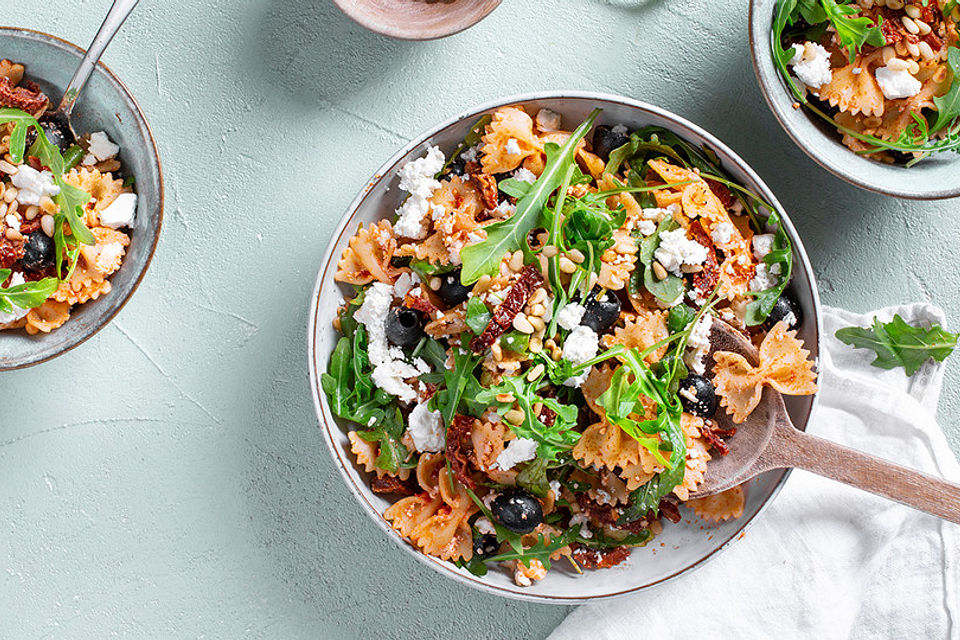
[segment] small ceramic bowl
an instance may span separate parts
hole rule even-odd
[[[835,129],[804,108],[794,109],[794,98],[775,65],[771,48],[773,19],[778,0],[751,0],[749,16],[749,37],[754,69],[762,92],[773,113],[786,132],[803,151],[824,168],[843,180],[867,190],[897,197],[921,200],[945,199],[960,196],[960,155],[950,152],[936,154],[909,168],[899,165],[887,165],[856,154],[842,144],[840,136]]]
[[[436,145],[447,154],[456,147],[479,117],[505,105],[522,105],[532,112],[546,107],[563,115],[565,127],[573,128],[596,107],[603,109],[597,124],[624,124],[631,128],[654,124],[668,128],[696,145],[705,145],[715,151],[730,176],[780,210],[786,231],[793,242],[795,272],[790,289],[802,306],[806,320],[799,333],[815,358],[819,352],[820,308],[813,272],[797,232],[769,189],[750,167],[724,144],[699,127],[665,110],[623,97],[586,92],[528,94],[502,99],[474,108],[440,124],[410,142],[379,169],[345,213],[330,242],[315,284],[308,327],[308,359],[312,395],[324,438],[347,485],[371,518],[391,539],[420,562],[457,581],[495,594],[544,603],[569,604],[627,594],[659,584],[703,564],[734,540],[778,492],[789,472],[775,471],[754,479],[746,486],[746,503],[743,517],[723,523],[703,523],[685,508],[682,523],[667,525],[654,544],[634,550],[628,561],[612,569],[577,574],[557,562],[544,580],[526,588],[516,586],[506,573],[495,568],[482,578],[413,549],[380,515],[390,503],[369,489],[369,476],[356,467],[343,426],[333,415],[319,383],[339,336],[331,324],[343,295],[351,293],[333,281],[338,259],[358,225],[391,218],[404,197],[397,185],[396,171],[408,161],[422,156],[429,145]],[[815,402],[814,397],[787,398],[792,422],[804,430]]]
[[[77,132],[105,131],[121,148],[120,157],[125,174],[136,178],[135,189],[138,196],[136,216],[129,246],[121,268],[110,278],[112,289],[110,293],[73,308],[70,319],[60,328],[49,333],[30,336],[21,330],[0,331],[0,371],[31,366],[63,354],[88,339],[112,320],[137,288],[151,261],[162,225],[163,209],[163,180],[157,147],[149,126],[138,104],[123,83],[104,65],[100,63],[85,87],[73,113],[72,121]],[[84,53],[80,47],[48,34],[17,28],[0,28],[0,57],[25,64],[27,77],[41,86],[52,102],[57,103]]]
[[[395,38],[407,40],[425,40],[441,38],[457,33],[470,27],[482,20],[500,4],[501,0],[334,0],[335,4],[349,17],[362,26],[372,31]]]

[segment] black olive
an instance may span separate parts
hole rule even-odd
[[[495,518],[506,528],[517,533],[528,533],[536,528],[543,520],[543,513],[542,506],[537,498],[525,490],[518,488],[514,488],[498,495],[491,503],[491,510]]]
[[[24,246],[24,253],[21,259],[21,263],[25,269],[33,271],[39,271],[45,267],[53,264],[55,257],[55,245],[53,240],[47,236],[41,231],[37,231],[28,235],[27,240]]]
[[[595,128],[593,139],[593,152],[605,161],[608,160],[611,152],[629,142],[629,136],[619,130],[615,131],[610,126],[604,125],[600,125]]]
[[[689,413],[704,418],[711,418],[717,409],[717,398],[713,384],[704,376],[696,374],[690,374],[679,383],[679,395],[683,408]]]
[[[601,298],[597,297],[598,291],[594,290],[588,295],[586,300],[583,304],[585,311],[580,324],[589,327],[599,334],[603,333],[615,324],[619,318],[621,310],[621,303],[615,292],[605,291]]]
[[[769,331],[779,321],[785,321],[788,329],[796,329],[802,324],[803,316],[799,303],[789,294],[785,292],[777,300],[763,325],[764,328]]]
[[[481,558],[495,555],[499,550],[500,544],[494,534],[480,534],[473,540],[473,549],[474,555]]]
[[[412,261],[412,256],[393,256],[390,260],[390,264],[392,267],[399,268],[408,267]]]
[[[395,345],[402,347],[415,347],[424,335],[423,329],[424,317],[423,312],[405,307],[395,307],[388,313],[386,325],[386,335],[389,341]]]
[[[439,275],[441,282],[439,289],[436,292],[441,299],[448,305],[452,307],[466,301],[472,288],[468,286],[464,286],[460,279],[461,271],[458,267],[458,269]]]
[[[465,172],[465,167],[466,161],[460,156],[458,156],[448,167],[445,174],[446,177],[453,176],[463,176]]]

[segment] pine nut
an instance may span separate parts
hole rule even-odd
[[[554,245],[547,245],[542,249],[542,254],[549,258],[551,258],[557,255],[559,251],[558,247]]]
[[[904,8],[905,4],[904,0],[887,0],[886,5],[889,8],[896,10],[900,10]]]
[[[909,70],[909,62],[905,60],[897,58],[894,58],[888,61],[886,66],[892,70],[897,71]]]
[[[541,338],[534,337],[530,339],[528,346],[528,352],[535,354],[542,352],[543,348],[543,344]]]
[[[906,43],[907,50],[911,57],[916,58],[920,56],[920,52],[919,48],[917,44],[910,42]]]
[[[5,202],[0,201],[0,218],[4,217],[5,216],[7,211],[7,206]]]
[[[668,274],[664,267],[657,261],[653,261],[652,267],[655,277],[659,280],[665,280]]]
[[[524,420],[525,414],[522,410],[518,409],[512,409],[507,411],[504,417],[507,421],[513,424],[517,425],[521,424]]]
[[[491,345],[491,351],[493,354],[496,361],[500,362],[503,358],[502,347],[498,342]]]
[[[576,249],[574,249],[567,253],[567,255],[571,260],[577,264],[581,264],[585,261],[585,257],[582,252]]]
[[[3,199],[8,204],[15,200],[18,194],[18,189],[12,186],[10,186],[5,190]]]
[[[497,402],[504,403],[510,403],[515,402],[515,398],[512,394],[508,393],[501,393],[496,395]]]
[[[902,56],[906,56],[908,53],[905,42],[901,40],[896,42],[894,46],[897,55]]]
[[[894,47],[888,45],[883,48],[882,52],[884,63],[888,64],[890,60],[894,59],[897,55]]]
[[[52,237],[54,234],[55,226],[55,221],[52,215],[47,214],[41,217],[41,227],[43,231],[48,237]]]
[[[703,265],[689,265],[685,264],[681,266],[681,271],[688,274],[697,273],[703,271]]]
[[[429,286],[431,290],[436,291],[441,287],[442,283],[441,279],[438,277],[432,277],[429,282]]]
[[[0,170],[10,175],[15,175],[18,171],[18,167],[0,159]]]
[[[546,310],[543,305],[538,303],[532,306],[530,311],[530,315],[536,317],[541,317],[545,314]]]
[[[546,300],[547,294],[546,290],[541,287],[536,290],[531,296],[530,301],[529,299],[530,304],[535,305],[543,302]],[[536,315],[542,315],[541,313]]]
[[[931,60],[935,59],[936,55],[933,50],[931,46],[925,41],[921,41],[918,45],[919,50],[921,57],[925,60]],[[919,66],[918,69],[919,72]]]
[[[546,326],[544,321],[542,318],[534,316],[526,316],[529,323],[537,332],[545,330]]]
[[[577,268],[576,264],[566,257],[564,256],[559,259],[559,265],[560,271],[567,274],[571,274],[575,272]]]
[[[16,213],[19,207],[19,201],[12,201],[8,206],[8,214],[11,214]]]
[[[23,240],[24,236],[16,229],[12,228],[8,228],[5,232],[6,237],[10,240]]]
[[[24,215],[27,220],[34,220],[37,216],[39,212],[39,206],[35,205],[30,205],[25,211]]]
[[[562,351],[559,347],[555,347],[555,348],[551,350],[551,359],[555,361],[559,361],[562,356]]]
[[[921,20],[916,20],[915,23],[919,30],[920,35],[925,35],[930,34],[932,30],[931,26]]]
[[[904,9],[905,13],[912,19],[919,19],[921,16],[921,10],[919,6],[913,5],[907,5]]]
[[[509,263],[511,269],[515,272],[519,272],[523,268],[524,258],[522,251],[516,251],[512,256]]]
[[[529,382],[533,382],[535,380],[543,374],[545,370],[545,367],[542,363],[538,364],[528,372],[526,377]]]
[[[908,16],[904,15],[905,16],[901,16],[901,21],[904,27],[912,34],[916,35],[920,33],[920,29],[918,25]]]
[[[874,4],[873,0],[859,0],[859,2],[860,6],[866,9],[873,8]]]
[[[58,211],[58,206],[51,198],[47,196],[43,196],[40,201],[40,206],[46,213],[53,214]]]
[[[523,314],[518,314],[514,319],[512,324],[515,329],[520,332],[528,335],[534,333],[534,328]]]
[[[543,344],[546,348],[551,350],[555,348],[557,346],[555,340],[552,338],[548,338]]]
[[[542,411],[544,406],[542,402],[537,402],[532,404],[532,408],[535,415],[539,415]]]
[[[914,60],[907,61],[909,66],[908,71],[911,75],[918,75],[920,68],[918,62]]]

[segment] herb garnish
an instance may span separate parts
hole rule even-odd
[[[856,348],[870,349],[878,355],[871,365],[885,370],[903,366],[907,376],[912,376],[927,360],[932,359],[942,362],[957,346],[958,334],[950,333],[937,324],[933,324],[927,329],[908,324],[898,313],[890,323],[884,323],[875,317],[870,328],[853,327],[843,328],[837,331],[835,335],[841,341]]]
[[[775,266],[779,266],[778,280],[774,286],[756,293],[755,298],[747,306],[745,316],[745,323],[749,326],[755,326],[763,323],[769,315],[791,278],[793,265],[792,244],[784,229],[779,214],[772,207],[766,224],[774,229],[774,238],[771,250],[763,259],[769,270]]]

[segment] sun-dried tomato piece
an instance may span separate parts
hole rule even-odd
[[[736,198],[727,186],[717,181],[707,178],[704,179],[712,192],[721,202],[725,209],[733,205],[736,200]]]
[[[426,314],[430,320],[435,319],[435,314],[439,309],[431,302],[427,298],[411,295],[409,292],[404,299],[403,305],[408,308],[420,311]]]
[[[472,448],[472,441],[471,436],[475,420],[474,418],[458,414],[454,416],[452,423],[448,428],[446,436],[446,457],[456,478],[464,485],[472,489],[477,486],[471,475],[469,467],[469,455]]]
[[[699,219],[689,225],[689,231],[694,240],[707,249],[707,256],[703,264],[703,270],[693,274],[693,285],[701,298],[705,298],[713,292],[719,282],[721,272],[714,244],[711,237],[704,229]]]
[[[0,236],[0,268],[9,268],[23,257],[24,249],[24,244],[22,240],[12,241],[3,236]]]
[[[596,569],[609,568],[618,565],[624,561],[629,557],[631,550],[629,547],[621,546],[605,549],[595,549],[579,544],[573,545],[573,559],[582,567],[588,569]]]
[[[373,492],[379,494],[388,494],[406,496],[412,495],[415,493],[408,483],[402,480],[398,476],[387,474],[381,476],[377,476],[372,479],[370,485]]]
[[[470,343],[471,350],[475,353],[481,353],[495,342],[498,338],[509,330],[515,317],[522,309],[529,297],[543,282],[543,276],[537,268],[528,264],[520,273],[519,277],[510,290],[503,302],[495,308],[490,321],[480,336],[475,337]]]
[[[658,505],[660,515],[671,522],[676,523],[680,522],[681,518],[681,515],[679,511],[678,504],[671,498],[663,498]]]
[[[895,18],[892,21],[887,14],[893,15],[893,12],[886,9],[883,9],[883,19],[881,26],[881,32],[885,39],[885,45],[891,45],[905,38],[901,28],[899,28],[901,23],[899,19]]]
[[[591,498],[585,493],[577,493],[576,498],[581,511],[585,513],[590,520],[599,524],[637,533],[648,528],[650,523],[654,519],[650,513],[639,519],[629,523],[618,525],[617,521],[621,514],[613,505],[601,504]]]
[[[37,230],[40,226],[40,218],[38,217],[31,221],[25,221],[21,223],[20,230],[21,234],[27,234],[32,233]]]
[[[48,104],[48,98],[35,83],[28,81],[23,81],[17,86],[6,76],[0,78],[0,106],[16,108],[31,114],[36,114]]]
[[[703,426],[700,430],[705,440],[722,455],[729,453],[729,447],[721,437],[729,437],[735,434],[736,429],[717,429],[707,426]]]
[[[495,177],[488,174],[478,173],[471,176],[479,188],[481,193],[481,199],[486,209],[495,209],[498,205],[498,192],[497,181]]]

